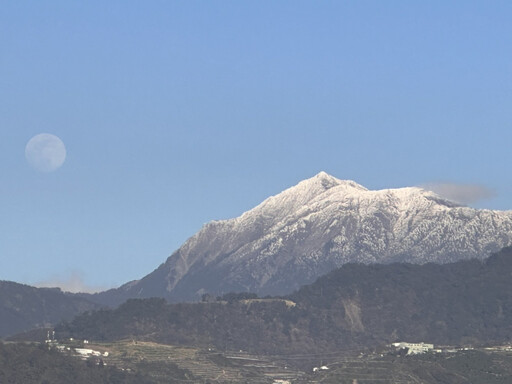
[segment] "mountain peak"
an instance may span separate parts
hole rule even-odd
[[[265,200],[258,206],[243,214],[241,218],[246,219],[251,216],[271,218],[278,221],[284,219],[287,215],[292,215],[299,211],[306,209],[313,202],[327,198],[334,193],[342,194],[363,192],[368,190],[364,187],[351,180],[340,180],[323,171],[308,179],[306,179],[276,195],[270,197]]]
[[[339,182],[340,180],[331,175],[330,175],[324,171],[320,171],[320,172],[311,178],[311,179],[326,180],[330,180],[334,181]]]
[[[311,178],[303,181],[307,184],[320,184],[326,189],[328,189],[341,184],[343,181],[336,178],[330,175],[323,171],[322,171],[317,174]]]
[[[352,188],[357,189],[361,191],[367,191],[368,189],[361,185],[351,180],[342,180],[335,177],[323,171],[322,171],[317,174],[311,178],[301,181],[296,187],[302,185],[310,188],[316,186],[321,186],[325,190],[335,187],[341,186],[345,188]],[[294,186],[290,189],[296,188]]]

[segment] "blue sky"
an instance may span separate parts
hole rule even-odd
[[[148,274],[207,221],[238,216],[266,198],[323,170],[341,179],[351,179],[372,189],[443,183],[463,189],[470,185],[492,193],[491,197],[471,203],[477,208],[512,209],[512,150],[512,3],[508,1],[387,1],[290,1],[5,1],[0,16],[0,279],[36,284],[84,284],[95,287],[111,287]],[[67,157],[64,166],[52,173],[40,173],[29,166],[23,152],[30,137],[43,132],[59,136],[66,145]]]

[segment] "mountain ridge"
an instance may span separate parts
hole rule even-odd
[[[348,262],[370,263],[387,263],[401,261],[421,264],[429,262],[445,263],[462,259],[483,258],[512,243],[512,211],[477,210],[443,198],[433,192],[417,187],[378,190],[372,191],[350,180],[340,180],[321,171],[315,176],[266,199],[260,204],[236,218],[207,223],[153,272],[139,280],[131,282],[117,289],[95,295],[96,300],[108,304],[117,304],[130,297],[164,297],[171,301],[196,300],[204,293],[217,294],[230,291],[249,291],[261,294],[284,294],[312,281],[317,277]]]

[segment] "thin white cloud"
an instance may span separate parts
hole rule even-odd
[[[90,285],[85,282],[83,277],[83,273],[76,271],[71,271],[68,276],[53,276],[48,279],[34,284],[35,286],[40,288],[45,287],[49,288],[52,287],[59,287],[62,291],[74,293],[80,292],[87,293],[93,293],[102,291],[113,287],[103,286],[98,286]]]
[[[428,183],[420,186],[425,189],[432,191],[445,198],[462,204],[473,204],[482,200],[488,199],[495,196],[495,192],[491,189],[483,185],[477,184],[463,184],[448,182],[437,182],[435,183]]]

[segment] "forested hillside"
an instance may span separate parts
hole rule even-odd
[[[64,320],[68,320],[80,313],[89,310],[98,309],[100,306],[86,299],[70,294],[65,293],[57,288],[38,288],[13,282],[5,281],[0,281],[0,338],[39,327],[51,326],[60,321]]]
[[[463,344],[502,343],[512,339],[512,248],[508,248],[484,261],[472,260],[443,265],[432,264],[420,265],[401,264],[379,265],[346,265],[287,297],[259,300],[252,299],[181,304],[168,304],[162,299],[138,299],[130,300],[118,308],[86,313],[55,328],[60,337],[71,336],[102,341],[129,338],[187,345],[212,346],[221,349],[239,349],[264,353],[308,352],[351,349],[402,340],[413,341],[426,341],[438,344]]]

